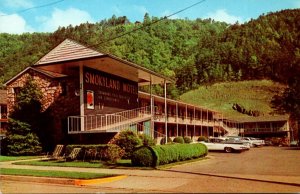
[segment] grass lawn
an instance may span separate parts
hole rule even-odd
[[[23,161],[15,162],[12,164],[21,165],[25,165],[44,166],[50,166],[69,167],[73,167],[92,168],[107,168],[126,167],[131,167],[131,160],[120,160],[115,164],[111,164],[101,161],[90,162],[74,161],[69,162],[53,160],[36,160],[34,161]]]
[[[10,161],[21,160],[32,159],[40,157],[38,156],[2,156],[1,154],[0,158],[0,162]]]
[[[1,174],[4,175],[17,175],[28,176],[47,177],[63,178],[80,179],[87,179],[100,178],[116,176],[116,175],[107,174],[99,173],[78,172],[74,172],[58,171],[51,171],[42,170],[22,169],[17,169],[1,168]]]
[[[42,166],[51,166],[68,167],[75,167],[92,168],[103,168],[104,165],[102,163],[98,162],[89,162],[75,161],[69,162],[53,160],[36,160],[34,161],[23,161],[15,162],[12,164],[21,165],[25,165]]]

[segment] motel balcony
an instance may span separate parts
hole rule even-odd
[[[246,135],[248,133],[268,133],[273,132],[271,133],[276,132],[286,132],[288,129],[284,127],[282,128],[277,127],[275,128],[246,128],[245,131]]]
[[[173,115],[172,114],[168,114],[167,118],[167,122],[171,124],[180,124],[189,125],[193,125],[204,126],[202,125],[213,127],[215,124],[216,123],[212,120],[202,119],[190,117],[185,117]],[[164,123],[165,121],[165,114],[163,113],[155,113],[154,117],[154,121]]]

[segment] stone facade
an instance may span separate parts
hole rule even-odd
[[[10,114],[16,102],[16,92],[17,88],[23,87],[28,77],[31,76],[42,92],[43,96],[41,101],[42,105],[42,112],[47,113],[47,117],[45,120],[45,128],[41,130],[44,130],[50,132],[49,137],[53,140],[53,144],[60,143],[66,138],[67,134],[67,117],[74,115],[79,115],[80,110],[79,109],[79,96],[75,96],[75,90],[79,87],[79,83],[78,78],[75,77],[54,78],[37,71],[33,69],[29,69],[23,73],[7,85],[8,97],[7,95],[8,107],[8,114]]]

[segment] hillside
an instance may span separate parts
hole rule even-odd
[[[51,33],[27,33],[20,35],[15,35],[0,33],[0,87],[6,81],[28,66],[32,65],[41,57],[66,38],[70,38],[105,53],[110,53],[126,60],[133,62],[177,80],[169,93],[173,99],[180,94],[205,84],[211,84],[220,82],[259,79],[271,79],[286,84],[289,77],[300,75],[300,38],[300,9],[281,11],[264,15],[243,24],[230,25],[223,22],[217,22],[210,19],[167,19],[157,23],[160,18],[145,14],[144,20],[139,23],[132,23],[125,17],[113,17],[94,23],[84,23],[77,26],[62,27]],[[158,88],[155,92],[160,95],[162,90]]]
[[[251,81],[247,81],[231,82],[220,83],[214,84],[210,86],[202,86],[195,90],[190,91],[182,95],[181,95],[180,99],[185,102],[194,104],[206,107],[215,110],[222,112],[227,117],[232,118],[251,117],[246,114],[240,113],[232,108],[235,103],[236,103],[242,106],[247,110],[259,111],[260,116],[265,116],[270,115],[274,111],[271,107],[271,103],[272,97],[276,94],[283,92],[285,86],[281,84],[268,80],[255,80]]]

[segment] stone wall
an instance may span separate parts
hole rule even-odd
[[[16,96],[14,88],[23,87],[28,77],[31,76],[42,92],[43,96],[41,101],[42,105],[42,111],[47,116],[45,119],[45,124],[41,130],[43,130],[49,134],[49,139],[52,139],[54,145],[58,143],[64,143],[67,137],[67,117],[72,116],[79,115],[80,109],[80,103],[79,96],[75,96],[75,90],[78,88],[79,84],[78,78],[74,77],[58,78],[52,78],[48,76],[36,71],[32,69],[28,69],[28,70],[7,85],[8,95],[7,103],[8,109],[8,114],[10,114],[16,102]]]
[[[43,95],[42,102],[42,108],[44,112],[54,101],[56,97],[58,97],[62,90],[62,89],[58,81],[54,81],[50,78],[47,76],[35,71],[31,69],[30,68],[27,72],[20,76],[12,82],[7,86],[8,94],[8,113],[9,113],[13,110],[13,106],[15,105],[16,96],[14,88],[23,87],[25,83],[27,80],[28,76],[32,76],[34,80],[37,84],[41,90]]]

